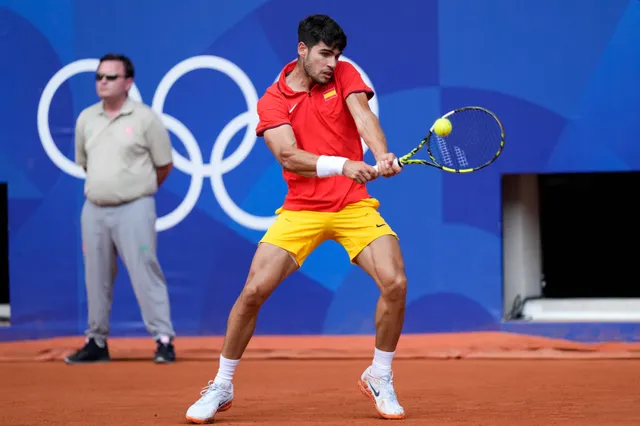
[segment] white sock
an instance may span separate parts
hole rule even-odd
[[[215,384],[225,385],[229,385],[232,381],[235,370],[240,360],[232,360],[228,359],[221,355],[220,356],[219,365],[219,369],[215,379],[214,380]]]
[[[392,362],[395,352],[385,352],[375,348],[374,357],[371,369],[371,374],[375,377],[381,378],[382,377],[389,376],[391,372],[391,366]]]

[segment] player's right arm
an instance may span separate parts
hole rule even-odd
[[[266,143],[284,170],[306,177],[325,177],[343,175],[361,184],[371,181],[377,177],[377,171],[364,162],[354,161],[339,157],[320,156],[298,148],[293,131],[290,125],[282,125],[265,131],[263,135]]]
[[[280,126],[266,130],[263,135],[267,145],[283,168],[284,170],[307,177],[317,177],[317,164],[320,156],[305,151],[298,148],[293,130],[289,124],[284,124]]]
[[[346,158],[314,154],[299,148],[289,118],[289,114],[286,102],[268,90],[258,103],[258,111],[259,121],[256,132],[258,136],[263,136],[268,147],[274,155],[284,170],[309,178],[318,177],[322,178],[332,176],[343,175],[359,183],[365,183],[376,178],[377,174],[376,170],[364,162],[352,161]]]

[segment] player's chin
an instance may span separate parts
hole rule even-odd
[[[315,79],[317,84],[326,84],[330,82],[331,80],[332,75],[330,74],[328,74],[322,73]]]

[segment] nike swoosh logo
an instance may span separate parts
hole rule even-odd
[[[369,386],[372,391],[376,397],[379,397],[380,393],[379,391],[374,388],[371,384],[370,382],[369,385]]]
[[[297,106],[297,102],[296,104],[294,104],[292,108],[289,110],[289,114],[291,114],[296,107]]]
[[[377,224],[376,227],[380,228],[378,227],[382,227],[386,224]]]

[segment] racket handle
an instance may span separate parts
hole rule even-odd
[[[397,158],[396,157],[394,161],[397,166],[401,167],[403,166],[399,163],[399,159]],[[379,173],[379,168],[377,163],[376,165],[373,166],[377,173],[378,171]]]

